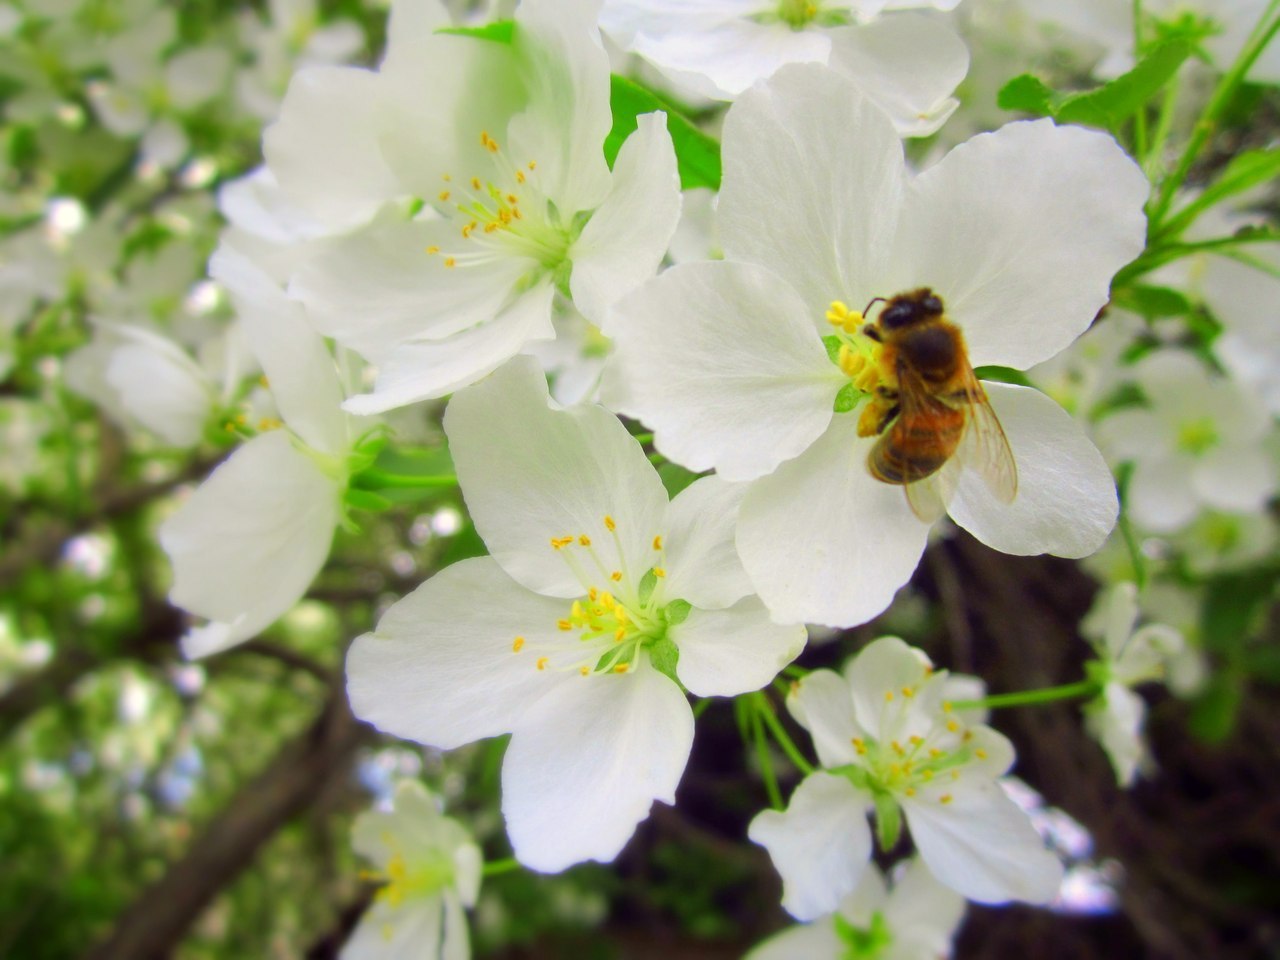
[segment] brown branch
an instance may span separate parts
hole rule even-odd
[[[90,960],[161,960],[168,957],[203,910],[251,864],[259,849],[286,824],[303,812],[316,800],[328,780],[345,772],[358,745],[369,735],[369,729],[358,724],[350,714],[342,688],[338,686],[315,723],[297,739],[285,745],[259,776],[241,788],[178,860],[118,917],[113,932],[88,955]]]

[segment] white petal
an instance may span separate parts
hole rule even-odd
[[[877,740],[886,741],[899,735],[902,707],[894,702],[903,695],[902,688],[918,688],[924,679],[929,663],[926,655],[895,637],[884,637],[874,641],[862,650],[845,669],[855,717],[859,726]],[[891,716],[892,732],[881,726],[886,714]]]
[[[835,960],[843,955],[846,945],[837,932],[832,920],[820,919],[811,924],[792,926],[772,936],[755,947],[745,956],[744,960],[822,960]]]
[[[877,286],[887,262],[904,187],[904,164],[901,144],[889,118],[844,77],[818,65],[797,65],[782,70],[770,81],[745,93],[726,115],[723,144],[723,182],[718,212],[725,257],[768,266],[801,294],[811,324],[823,329],[825,310],[834,299],[848,301],[851,308],[860,310],[871,296],[893,294]]]
[[[660,533],[667,506],[666,490],[640,446],[614,416],[596,404],[583,404],[566,410],[552,407],[544,377],[531,358],[519,357],[483,381],[454,396],[443,420],[462,490],[475,526],[492,554],[510,576],[531,589],[553,596],[578,597],[587,591],[550,543],[552,538],[589,535],[594,549],[611,569],[625,569],[631,582],[637,581],[651,564],[653,538]],[[604,517],[612,517],[625,559],[619,561],[613,535],[606,529]]]
[[[1046,848],[1027,817],[994,780],[973,779],[957,782],[950,790],[951,801],[942,804],[935,796],[904,799],[902,805],[914,843],[936,879],[970,899],[982,903],[1001,903],[1011,900],[1039,903],[1047,902],[1057,892],[1063,873],[1062,864]]]
[[[444,927],[441,945],[440,960],[470,960],[471,956],[469,933],[469,927],[462,903],[450,891],[446,890],[442,894],[444,910]],[[483,865],[477,862],[477,871]]]
[[[527,110],[513,119],[507,130],[515,156],[537,158],[540,187],[565,217],[597,207],[609,191],[610,175],[601,147],[612,126],[609,61],[596,26],[601,0],[524,0],[516,10],[516,31],[513,46],[529,98]]]
[[[349,398],[343,405],[348,412],[364,415],[377,413],[422,400],[444,396],[471,384],[493,371],[516,355],[531,341],[549,339],[556,335],[551,316],[554,288],[548,280],[521,295],[494,319],[439,341],[405,343],[380,358],[374,393]]]
[[[362,917],[358,926],[342,949],[339,960],[388,960],[392,958],[424,956],[423,946],[433,949],[441,940],[442,902],[440,896],[426,897],[411,897],[393,907],[389,900],[376,899]]]
[[[238,250],[224,242],[209,261],[210,275],[228,289],[240,317],[244,335],[268,379],[270,392],[286,424],[314,449],[334,455],[345,454],[348,447],[346,419],[339,408],[345,396],[334,361],[320,336],[310,327],[299,303],[289,300],[273,280]]]
[[[1203,503],[1219,510],[1242,513],[1261,512],[1276,489],[1276,467],[1272,457],[1264,447],[1218,447],[1200,458],[1191,472],[1191,485]]]
[[[917,857],[910,860],[902,876],[894,886],[884,910],[885,920],[896,935],[922,951],[921,956],[932,958],[948,956],[952,937],[966,912],[966,903],[963,897],[936,880],[923,860]]]
[[[692,610],[684,622],[671,628],[669,635],[679,648],[678,676],[689,691],[698,696],[732,696],[761,688],[773,680],[803,649],[807,636],[804,625],[783,626],[771,622],[768,611],[756,597],[749,597],[724,610]]]
[[[1192,521],[1200,511],[1201,507],[1191,483],[1191,460],[1186,457],[1179,456],[1137,461],[1127,486],[1126,509],[1128,514],[1139,527],[1153,533],[1170,533],[1180,530]]]
[[[522,718],[508,748],[502,771],[503,811],[515,855],[526,867],[552,873],[584,860],[611,861],[621,851],[656,799],[671,804],[688,759],[693,737],[693,716],[685,697],[674,683],[645,664],[632,673],[576,677],[541,700]]]
[[[664,542],[666,578],[663,591],[668,599],[685,599],[697,608],[716,609],[727,607],[753,592],[737,553],[734,536],[739,507],[747,488],[742,484],[729,484],[714,475],[695,480],[671,501],[664,524]]]
[[[856,762],[857,754],[852,744],[852,738],[863,732],[855,719],[850,687],[845,678],[831,670],[821,669],[808,673],[793,689],[793,693],[787,697],[787,706],[799,724],[807,730],[812,738],[821,766],[833,768]]]
[[[107,382],[119,392],[121,403],[130,415],[172,445],[184,447],[198,443],[212,408],[213,397],[210,385],[198,365],[178,346],[164,337],[136,327],[112,324],[110,328],[127,340],[112,351],[105,373]]]
[[[951,319],[963,328],[972,363],[1026,367],[1055,355],[1086,330],[1108,298],[1112,276],[1144,249],[1146,224],[1143,208],[1150,187],[1138,167],[1107,134],[1076,127],[1058,127],[1046,120],[1008,124],[997,132],[974,137],[915,179],[907,191],[886,290],[876,291],[885,296],[928,285],[943,299]]]
[[[987,383],[987,394],[1006,434],[1018,469],[1018,491],[1011,505],[997,501],[975,470],[965,470],[949,512],[956,523],[993,548],[1015,555],[1049,554],[1075,558],[1089,555],[1101,546],[1115,523],[1118,511],[1114,480],[1104,460],[1075,420],[1050,399],[1034,389],[999,383]]]
[[[909,580],[924,549],[929,528],[913,516],[901,489],[873,479],[865,463],[873,441],[856,437],[856,415],[837,415],[826,433],[803,454],[752,485],[740,510],[737,545],[745,567],[762,599],[780,622],[811,622],[843,627],[866,622],[888,606],[897,590]]]
[[[171,102],[176,107],[184,111],[189,110],[217,95],[227,83],[232,65],[229,50],[216,46],[206,46],[184,50],[171,58],[165,65],[165,81]]]
[[[391,349],[407,341],[444,338],[493,319],[514,299],[518,281],[536,270],[536,264],[521,257],[507,257],[449,268],[444,263],[451,244],[460,245],[457,227],[447,221],[407,220],[385,217],[364,230],[320,244],[292,280],[288,294],[304,303],[315,328],[377,363]],[[439,247],[442,252],[433,256],[427,250]]]
[[[369,221],[384,202],[399,195],[402,189],[380,155],[373,105],[379,95],[379,77],[366,70],[349,67],[311,66],[295,72],[281,106],[279,119],[264,131],[263,147],[267,162],[281,186],[299,208],[336,229],[350,228]]]
[[[653,427],[656,447],[669,458],[697,472],[714,467],[728,481],[760,477],[815,442],[831,420],[834,397],[846,379],[829,360],[800,299],[775,273],[743,263],[717,262],[675,266],[616,306],[611,334],[617,338],[617,352],[604,377],[622,380],[621,411]]]
[[[1119,683],[1108,683],[1101,697],[1087,705],[1084,710],[1085,726],[1091,736],[1101,744],[1111,763],[1119,786],[1126,788],[1132,786],[1141,767],[1150,761],[1148,751],[1141,733],[1146,711],[1145,703],[1138,694]]]
[[[969,54],[964,42],[946,24],[925,16],[905,14],[876,19],[868,23],[831,31],[832,51],[828,64],[855,81],[873,102],[891,116],[899,133],[904,136],[926,136],[937,131],[959,104],[951,95],[968,72]]]
[[[797,31],[782,23],[760,24],[743,17],[692,24],[693,29],[659,35],[641,34],[635,38],[632,48],[677,83],[712,99],[731,100],[785,65],[796,63],[823,63],[829,58],[831,40],[819,30]]]
[[[249,638],[273,622],[300,599],[326,561],[339,513],[339,490],[306,454],[299,452],[284,431],[270,431],[247,442],[211,474],[182,507],[162,524],[158,536],[175,569],[170,601],[194,613],[230,626],[224,645]],[[187,649],[190,656],[207,652]]]
[[[538,646],[563,641],[556,621],[565,615],[566,604],[529,592],[508,578],[491,557],[465,560],[445,568],[391,607],[373,631],[354,640],[347,657],[347,691],[354,713],[386,732],[445,749],[514,730],[533,703],[562,684],[579,682],[580,677],[535,669]],[[520,651],[512,649],[517,635],[527,639]]]
[[[869,799],[857,791],[847,779],[819,772],[807,776],[795,791],[785,812],[765,811],[755,817],[747,830],[751,841],[766,847],[783,882],[783,907],[797,919],[808,920],[834,911],[843,897],[857,887],[871,855],[871,835],[866,816]]]
[[[586,225],[569,254],[573,264],[570,283],[575,305],[590,321],[605,328],[608,308],[656,273],[679,220],[681,204],[680,184],[674,149],[666,125],[666,114],[658,113],[638,117],[638,128],[622,147],[615,161],[611,191]]]

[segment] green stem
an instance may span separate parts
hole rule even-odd
[[[1274,242],[1280,238],[1280,232],[1274,230],[1256,229],[1242,234],[1188,243],[1164,244],[1154,247],[1122,269],[1113,280],[1113,288],[1118,289],[1165,264],[1201,252],[1208,252],[1258,242]]]
[[[521,869],[522,865],[515,858],[506,858],[484,863],[482,867],[482,876],[487,877],[499,875]]]
[[[653,433],[638,433],[632,435],[633,439],[642,444],[646,444],[652,442],[654,435]]]
[[[1219,83],[1202,115],[1199,119],[1172,175],[1164,180],[1154,207],[1149,216],[1149,236],[1157,235],[1177,191],[1182,186],[1204,147],[1217,130],[1220,118],[1230,104],[1249,69],[1264,50],[1280,28],[1280,17],[1269,23],[1279,4],[1280,0],[1271,0],[1267,8],[1232,67]]]
[[[1100,687],[1093,681],[1086,680],[1064,685],[1014,693],[993,695],[979,700],[955,701],[950,704],[954,710],[982,709],[994,709],[1006,707],[1034,705],[1062,700],[1083,698],[1093,696],[1100,692]]]
[[[388,473],[381,470],[371,468],[363,471],[357,476],[360,486],[364,488],[402,488],[417,489],[448,488],[457,486],[458,482],[456,475],[404,475]]]
[[[754,742],[762,777],[771,807],[776,810],[781,810],[785,808],[769,754],[764,728],[761,719],[761,711],[757,710],[752,712],[752,738]]]
[[[692,708],[694,719],[698,719],[711,705],[713,701],[711,697],[704,697],[696,702]]]
[[[1172,129],[1180,87],[1180,74],[1175,74],[1166,87],[1155,131],[1143,160],[1143,167],[1149,178],[1154,181],[1163,168],[1162,155]]]
[[[814,768],[799,750],[783,728],[767,698],[763,693],[754,693],[757,714],[762,719],[777,743],[790,760],[803,774],[807,775],[814,772]]]

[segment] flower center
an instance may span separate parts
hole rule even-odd
[[[864,928],[855,925],[837,912],[833,917],[835,930],[845,948],[840,960],[877,960],[884,955],[893,942],[892,932],[882,912],[876,911],[872,914],[868,926]]]
[[[824,9],[824,0],[777,0],[774,9],[768,10],[756,18],[761,22],[780,21],[786,24],[794,30],[802,30],[812,24],[825,27],[843,25],[852,21],[847,9],[832,8]]]
[[[913,733],[881,741],[862,737],[852,738],[865,786],[874,793],[909,799],[925,788],[945,791],[945,782],[959,778],[959,769],[975,757],[982,760],[985,752],[970,748],[971,734],[952,713],[949,704],[942,704],[923,733]],[[920,693],[918,688],[905,686],[897,691],[885,691],[888,724],[882,723],[882,730],[907,725],[906,713],[912,709],[911,701]],[[942,791],[936,798],[945,805],[951,801],[950,795]]]
[[[384,843],[395,851],[387,864],[384,872],[362,871],[361,878],[384,883],[377,892],[376,897],[395,909],[410,899],[434,895],[454,881],[454,865],[445,857],[435,857],[416,864],[411,869],[393,836],[388,833],[383,836]]]
[[[1193,456],[1201,456],[1217,445],[1220,440],[1216,425],[1212,419],[1207,417],[1181,423],[1178,430],[1176,442],[1178,449]]]
[[[571,569],[585,593],[570,602],[566,615],[555,624],[564,638],[558,642],[532,642],[520,634],[512,642],[513,654],[531,656],[534,668],[540,671],[576,672],[583,676],[629,672],[642,663],[642,656],[665,638],[675,610],[688,605],[679,600],[666,603],[663,588],[666,572],[662,565],[665,552],[662,535],[655,535],[651,541],[652,553],[633,565],[617,532],[617,522],[607,514],[600,523],[611,549],[598,548],[589,532],[549,538],[551,547]],[[607,562],[602,553],[611,553],[614,562]],[[642,568],[644,572],[636,579],[632,574]]]
[[[838,413],[852,411],[866,396],[872,400],[862,408],[857,429],[858,435],[864,437],[877,435],[883,431],[896,411],[897,382],[896,373],[881,342],[866,334],[867,323],[863,313],[849,308],[843,301],[832,301],[825,317],[834,329],[833,333],[823,338],[829,357],[850,380],[836,397],[835,408]]]
[[[564,263],[575,236],[575,224],[562,224],[554,206],[538,187],[535,159],[516,165],[487,131],[481,131],[480,142],[492,159],[493,167],[488,177],[476,175],[460,179],[447,172],[442,177],[442,188],[434,200],[435,209],[456,224],[462,243],[447,249],[432,245],[425,250],[429,255],[442,257],[447,268],[476,264],[512,256],[528,257],[547,270],[555,270]]]

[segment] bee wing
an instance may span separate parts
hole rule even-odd
[[[1004,503],[1010,503],[1015,499],[1017,491],[1017,470],[1015,461],[1005,433],[981,383],[974,375],[971,369],[967,369],[964,388],[967,413],[966,427],[955,455],[945,466],[951,468],[943,480],[948,502],[958,484],[960,471],[964,468],[973,469],[979,474],[994,497]]]
[[[917,477],[912,476],[912,462],[902,464],[904,476],[904,493],[912,511],[923,523],[932,524],[944,515],[955,485],[948,485],[944,473],[946,466],[933,473]],[[911,422],[919,418],[936,419],[939,414],[936,408],[946,408],[946,404],[931,393],[915,371],[905,364],[899,364],[897,368],[901,413],[897,422]],[[951,413],[949,407],[940,413]]]

